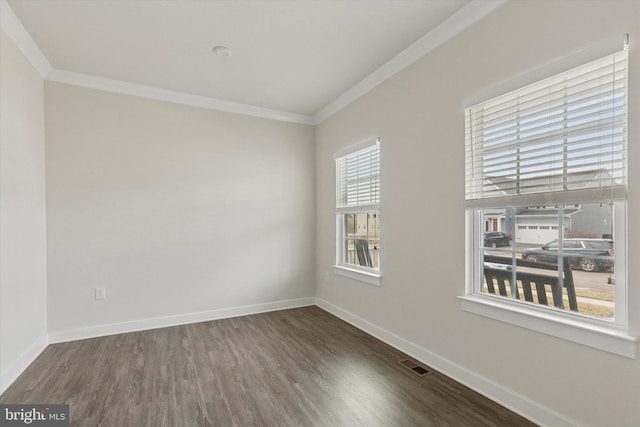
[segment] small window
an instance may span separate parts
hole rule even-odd
[[[565,240],[564,243],[564,248],[569,249],[578,249],[578,248],[582,249],[583,247],[583,243],[579,240]]]
[[[336,265],[338,274],[344,274],[344,269],[349,271],[349,277],[361,278],[370,283],[372,276],[374,284],[379,284],[380,264],[380,141],[376,140],[360,146],[346,153],[336,157],[336,206],[337,244]]]

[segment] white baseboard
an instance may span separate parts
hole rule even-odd
[[[8,387],[12,384],[43,351],[48,345],[47,335],[45,334],[40,337],[20,355],[20,357],[7,368],[4,372],[0,373],[0,395],[6,391]]]
[[[316,300],[312,297],[280,301],[244,306],[220,309],[208,311],[145,319],[86,327],[49,332],[49,343],[58,343],[138,331],[195,323],[227,318],[263,313],[267,312],[314,305]]]
[[[514,412],[542,426],[567,427],[573,427],[575,424],[548,408],[542,406],[533,401],[510,390],[429,351],[345,310],[323,299],[316,297],[315,304],[319,307],[399,350],[468,387]]]

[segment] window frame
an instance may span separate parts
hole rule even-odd
[[[627,206],[626,195],[622,198],[618,196],[614,203],[614,216],[616,224],[614,231],[616,272],[615,307],[615,320],[611,321],[515,300],[481,292],[483,265],[481,261],[484,225],[481,213],[485,208],[503,209],[521,206],[584,203],[593,202],[584,193],[571,195],[563,202],[563,195],[554,193],[553,198],[544,193],[503,198],[494,205],[486,201],[476,204],[467,202],[465,210],[465,293],[459,297],[461,310],[493,319],[633,359],[637,358],[637,338],[629,335],[627,305]],[[614,44],[610,41],[588,51],[567,58],[485,91],[481,99],[466,100],[463,105],[465,109],[495,97],[521,88],[619,51],[619,41]],[[625,145],[625,157],[628,149]],[[626,95],[628,103],[628,89]]]
[[[479,315],[510,324],[633,359],[637,359],[637,338],[629,335],[627,319],[626,286],[617,286],[627,282],[626,253],[626,244],[616,244],[616,269],[624,271],[620,275],[616,272],[616,320],[612,322],[606,320],[532,304],[513,299],[509,299],[481,292],[480,287],[483,266],[478,255],[482,244],[482,236],[481,209],[467,209],[465,216],[466,225],[465,268],[465,294],[459,297],[462,311]],[[617,222],[627,222],[626,202],[620,202],[614,207]],[[616,227],[614,238],[623,241],[626,230],[621,227]]]
[[[340,183],[338,177],[338,160],[363,150],[376,146],[380,149],[380,138],[374,138],[348,147],[335,154],[336,168],[336,256],[335,263],[333,267],[335,274],[346,277],[377,286],[381,286],[382,273],[380,260],[378,269],[370,268],[346,262],[346,257],[345,244],[347,237],[345,231],[345,214],[367,214],[374,213],[380,216],[380,190],[378,187],[378,192],[377,203],[355,204],[340,207],[338,201],[340,197]],[[380,179],[380,160],[378,160],[378,182]],[[382,251],[380,251],[380,259],[382,256]],[[381,236],[376,240],[381,241]]]

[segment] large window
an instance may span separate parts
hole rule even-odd
[[[336,156],[336,191],[337,249],[336,272],[377,284],[379,283],[380,263],[380,144],[379,140],[365,143],[353,148],[347,152]]]
[[[555,327],[545,324],[536,326],[527,317],[603,330],[614,335],[626,331],[626,237],[627,51],[623,50],[470,107],[465,110],[466,137],[467,297],[463,299],[463,308],[552,334]],[[623,345],[624,350],[613,351],[635,357],[635,351]],[[573,339],[571,330],[557,335]],[[601,341],[595,347],[609,347],[609,342]],[[589,339],[576,338],[578,342],[588,343]]]

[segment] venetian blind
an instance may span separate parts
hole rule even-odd
[[[338,210],[343,211],[353,209],[358,210],[377,209],[380,201],[380,143],[377,139],[374,144],[342,156],[336,158],[336,206]]]
[[[468,205],[480,206],[494,204],[501,198],[513,205],[519,197],[530,203],[537,198],[547,202],[565,202],[586,197],[598,201],[624,197],[626,183],[627,103],[627,50],[613,54],[471,107],[465,110],[466,138],[466,199]]]

